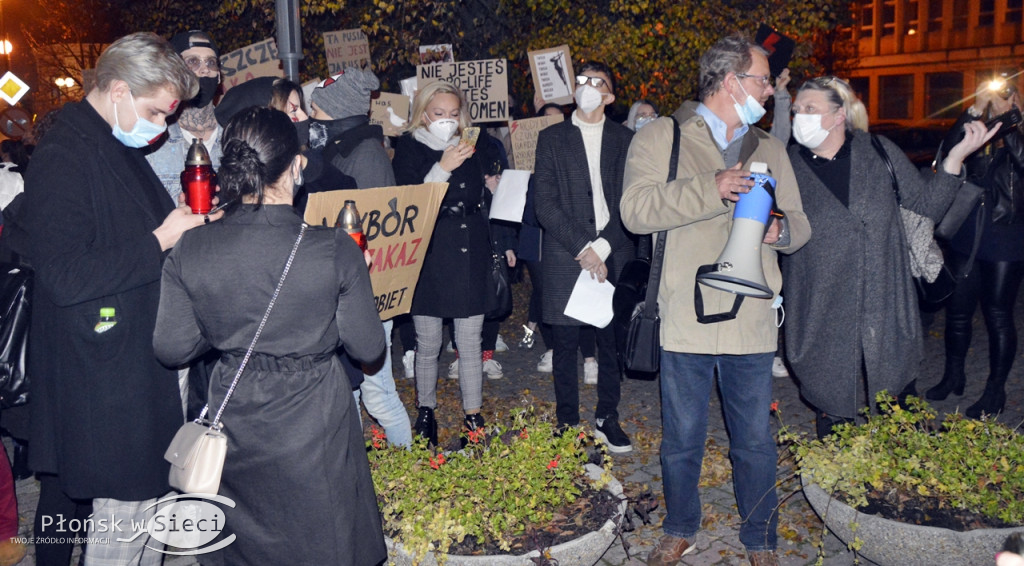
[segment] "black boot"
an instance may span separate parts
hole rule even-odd
[[[418,407],[418,415],[414,427],[414,434],[427,438],[430,446],[437,446],[438,440],[437,422],[436,422],[433,409],[426,407]]]
[[[19,481],[33,477],[33,472],[28,465],[28,442],[15,440],[14,447],[14,451],[12,467],[12,474],[15,481]]]
[[[819,440],[823,439],[833,433],[836,427],[843,424],[855,422],[853,418],[847,418],[830,415],[819,411],[816,416],[816,433]]]
[[[473,431],[482,435],[484,431],[485,421],[482,415],[478,413],[474,414],[469,414],[465,415],[464,423],[466,430],[460,439],[460,449],[464,448],[469,444],[470,440],[468,436],[468,432]],[[477,438],[476,442],[482,442],[483,438]]]
[[[979,400],[965,410],[965,415],[970,418],[978,419],[984,414],[994,416],[1003,410],[1005,403],[1005,385],[1006,377],[999,379],[994,379],[990,376],[982,396]]]
[[[908,410],[907,398],[911,396],[919,397],[916,387],[916,379],[908,383],[904,388],[897,396],[897,402],[900,407],[905,410]]]
[[[952,393],[957,396],[963,395],[966,380],[965,371],[965,359],[947,354],[945,364],[945,369],[941,382],[935,386],[927,390],[925,394],[926,399],[940,401],[944,400]]]

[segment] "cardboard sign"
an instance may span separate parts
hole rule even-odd
[[[270,38],[228,53],[220,57],[222,87],[225,92],[231,88],[252,79],[265,76],[284,77],[284,72],[278,57],[278,52],[275,39]]]
[[[508,67],[506,59],[483,60],[423,65],[417,66],[417,88],[422,89],[429,84],[438,81],[444,81],[458,86],[463,92],[469,106],[471,121],[475,123],[507,120],[509,116],[507,75]]]
[[[370,51],[367,37],[361,29],[344,30],[323,33],[329,75],[334,75],[349,67],[364,68],[370,64]]]
[[[420,45],[419,50],[420,64],[428,64],[452,62],[455,61],[453,49],[451,44],[438,44],[436,45]]]
[[[370,276],[379,315],[382,321],[409,312],[424,257],[428,248],[442,200],[447,190],[447,183],[429,183],[418,185],[315,193],[310,195],[305,214],[305,222],[318,227],[325,222],[332,227],[346,200],[354,200],[360,213],[363,232],[367,239],[368,250],[373,254]]]
[[[570,104],[574,101],[573,96],[575,88],[575,78],[568,45],[562,45],[554,48],[528,52],[528,57],[531,67],[535,91],[540,94],[545,103]]]
[[[400,136],[403,130],[408,124],[408,117],[410,109],[410,101],[407,96],[399,94],[381,92],[378,97],[371,100],[370,116],[369,120],[371,125],[381,125],[385,136]]]
[[[509,128],[515,168],[532,172],[534,168],[536,146],[539,132],[549,126],[564,121],[563,115],[555,115],[509,121]]]

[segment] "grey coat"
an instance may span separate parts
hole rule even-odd
[[[602,135],[601,158],[601,176],[604,195],[610,214],[610,221],[600,233],[596,230],[590,173],[582,135],[578,127],[568,120],[543,130],[538,137],[534,180],[536,189],[535,210],[538,219],[545,232],[542,253],[542,268],[544,285],[543,322],[561,325],[582,325],[580,321],[563,313],[581,269],[575,258],[587,243],[601,237],[608,241],[612,250],[606,261],[610,281],[614,284],[624,264],[635,256],[632,238],[622,224],[619,211],[626,157],[633,131],[606,118]]]
[[[897,394],[916,376],[921,357],[922,335],[916,291],[910,272],[907,246],[889,172],[865,132],[852,133],[849,207],[844,207],[810,167],[795,144],[788,149],[800,187],[803,206],[814,235],[802,249],[783,259],[786,354],[800,384],[801,394],[813,405],[832,416],[853,417],[881,389]],[[884,138],[880,138],[895,168],[903,204],[910,209],[935,219],[942,217],[962,183],[956,176],[941,172],[924,179],[896,145]]]

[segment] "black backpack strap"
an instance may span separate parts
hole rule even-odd
[[[657,297],[660,284],[660,277],[662,269],[667,235],[667,231],[661,231],[657,233],[654,247],[645,299],[646,306],[642,316],[649,319],[653,319],[658,317]],[[680,125],[675,117],[671,116],[673,127],[673,139],[670,157],[669,170],[667,177],[667,183],[676,180],[681,142]]]

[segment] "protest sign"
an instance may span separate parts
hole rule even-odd
[[[433,232],[441,202],[447,190],[447,183],[429,183],[419,185],[325,192],[310,194],[304,218],[309,225],[319,226],[325,223],[332,227],[346,200],[354,200],[361,216],[361,225],[373,258],[370,274],[377,310],[382,321],[409,312],[422,265]]]
[[[557,47],[543,50],[528,52],[528,57],[531,67],[535,91],[540,94],[545,103],[568,104],[573,103],[574,83],[573,68],[568,45],[562,45]]]
[[[419,50],[420,64],[426,64],[450,62],[455,62],[452,44],[438,44],[436,45],[420,45]]]
[[[509,118],[507,75],[508,66],[505,58],[473,61],[419,65],[417,69],[417,88],[421,90],[430,83],[441,81],[452,83],[463,91],[469,107],[471,122],[505,121]]]
[[[400,94],[381,92],[377,98],[371,98],[370,125],[381,125],[385,136],[400,136],[403,130],[408,124],[408,119],[410,108],[410,101],[407,96]]]
[[[516,169],[533,172],[534,167],[536,146],[539,132],[551,125],[564,121],[563,115],[555,115],[509,121],[509,127],[513,159]]]
[[[489,214],[489,219],[518,223],[522,222],[531,172],[511,169],[505,169],[501,174],[498,185],[494,192]]]
[[[367,37],[361,29],[351,29],[323,33],[329,75],[334,75],[339,73],[347,67],[354,67],[362,69],[370,64],[370,51]]]
[[[285,77],[279,59],[275,40],[271,38],[230,52],[220,57],[221,74],[223,87],[225,92],[231,88],[254,78],[266,76]]]
[[[771,76],[776,77],[788,66],[793,54],[796,44],[793,39],[778,32],[765,24],[760,24],[755,41],[768,52],[768,56]]]

